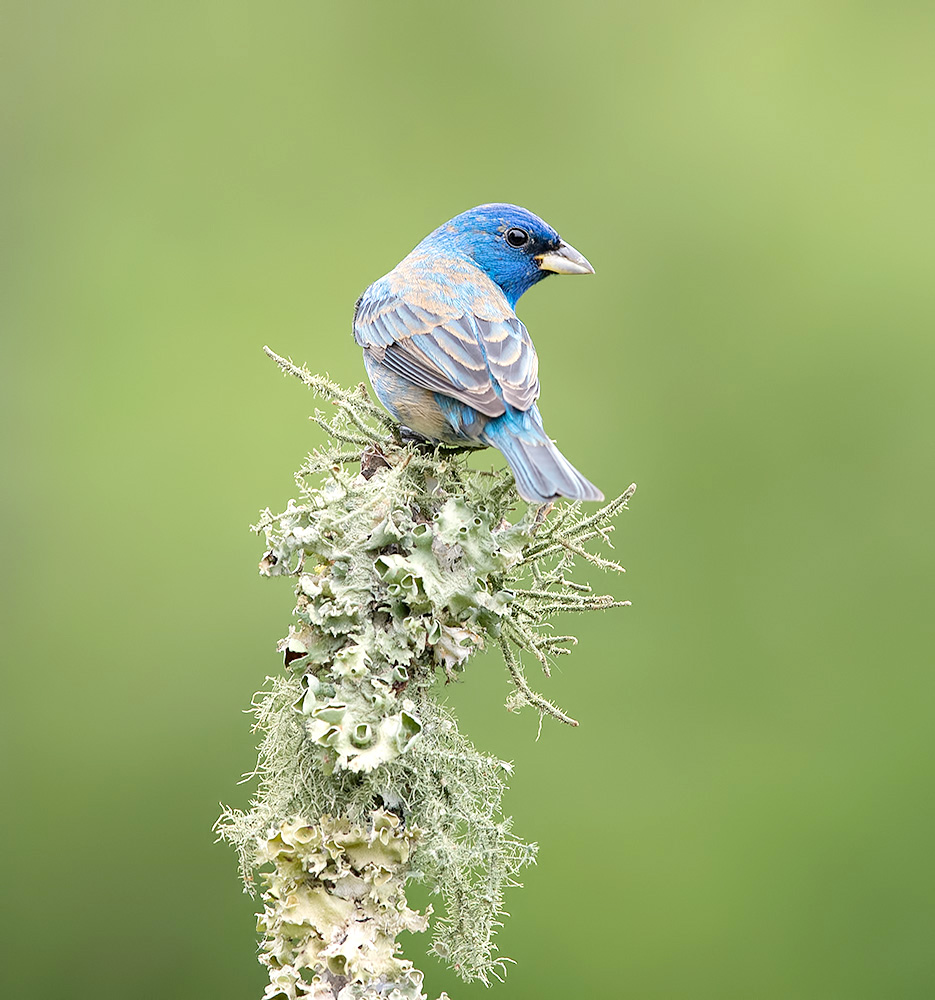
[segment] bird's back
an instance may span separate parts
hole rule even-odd
[[[467,257],[420,245],[392,270],[370,286],[359,301],[354,320],[354,339],[366,350],[372,351],[377,360],[428,390],[456,399],[491,417],[501,415],[509,406],[526,411],[539,395],[538,358],[526,327],[519,321],[500,287]]]

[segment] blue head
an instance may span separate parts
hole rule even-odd
[[[431,246],[472,259],[503,291],[512,307],[526,290],[551,273],[574,274],[594,273],[591,265],[579,252],[563,241],[556,231],[543,220],[527,210],[511,204],[488,204],[473,208],[455,217],[440,227],[423,240],[419,247]]]

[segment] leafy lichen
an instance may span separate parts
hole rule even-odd
[[[260,958],[270,971],[270,984],[264,996],[296,998],[324,992],[327,997],[350,984],[392,982],[401,996],[421,997],[421,977],[410,962],[397,956],[397,937],[401,931],[425,931],[429,919],[406,906],[405,890],[411,846],[420,836],[417,827],[403,828],[398,815],[378,808],[364,825],[325,815],[317,824],[309,824],[300,819],[271,828],[257,848],[257,864],[269,864],[273,870],[264,874],[264,909],[258,920],[258,929],[266,935]],[[314,970],[310,982],[302,976],[306,970]]]
[[[625,507],[635,487],[587,517],[578,504],[526,510],[517,520],[509,519],[517,500],[509,473],[471,470],[460,454],[401,443],[388,417],[370,402],[363,387],[349,391],[273,355],[284,370],[298,376],[337,407],[336,416],[314,415],[333,440],[310,456],[296,477],[299,494],[278,516],[264,510],[255,529],[267,539],[260,573],[293,578],[296,596],[295,621],[279,645],[286,669],[253,701],[260,742],[256,794],[248,811],[225,810],[218,831],[238,848],[245,883],[252,890],[255,870],[271,863],[260,926],[266,937],[261,957],[272,974],[266,996],[421,997],[421,975],[397,955],[396,932],[423,929],[427,920],[407,909],[402,889],[408,879],[423,879],[443,900],[443,914],[433,922],[433,949],[467,979],[499,977],[505,964],[492,940],[502,914],[503,892],[535,857],[536,848],[514,836],[500,806],[510,766],[473,748],[435,697],[436,681],[458,677],[473,652],[492,643],[502,648],[513,687],[508,708],[528,706],[575,726],[576,722],[529,687],[517,650],[532,653],[548,675],[551,660],[570,651],[574,636],[553,634],[550,622],[557,612],[596,610],[624,604],[569,579],[576,557],[606,570],[622,568],[585,547],[592,539],[606,540],[616,514]]]

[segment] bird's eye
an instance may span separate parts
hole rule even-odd
[[[506,239],[510,246],[517,248],[524,246],[529,240],[529,235],[525,230],[518,228],[510,228],[506,234]]]

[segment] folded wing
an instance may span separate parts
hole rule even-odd
[[[359,302],[354,321],[354,335],[357,343],[388,368],[421,387],[459,400],[491,418],[503,415],[507,405],[526,411],[539,396],[538,363],[534,347],[525,326],[515,315],[490,320],[440,303],[429,308],[393,294],[375,292],[372,286]]]

